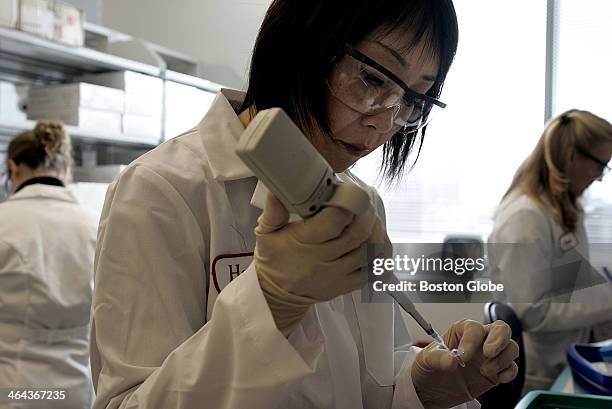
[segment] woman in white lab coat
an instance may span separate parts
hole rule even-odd
[[[70,139],[61,123],[51,122],[39,122],[34,129],[17,135],[8,145],[7,160],[11,196],[0,205],[0,392],[0,408],[36,408],[89,409],[94,401],[89,365],[88,341],[96,231],[96,218],[80,206],[71,192],[65,187],[72,159]],[[8,393],[20,391],[27,393],[10,397]]]
[[[452,347],[464,347],[469,366],[461,369],[449,353],[431,346],[419,352],[408,346],[409,336],[398,312],[391,303],[362,303],[360,296],[362,243],[389,243],[384,228],[384,206],[375,191],[362,183],[346,169],[360,158],[385,143],[387,175],[399,176],[413,145],[422,135],[431,110],[442,104],[437,100],[456,49],[458,23],[450,0],[358,1],[322,0],[314,2],[276,0],[271,4],[256,41],[247,94],[223,89],[197,127],[171,140],[132,163],[109,188],[101,220],[96,262],[91,346],[96,409],[135,408],[400,408],[449,407],[468,402],[499,382],[507,382],[516,375],[516,347],[505,324],[486,326],[468,320],[453,325],[445,335]],[[358,185],[369,191],[372,207],[361,217],[331,206],[305,221],[288,223],[289,215],[234,153],[235,144],[257,110],[282,107],[330,164],[340,180]]]
[[[504,284],[505,292],[499,298],[513,305],[523,325],[527,369],[525,390],[548,389],[565,365],[565,348],[571,342],[589,342],[593,328],[612,319],[612,289],[609,284],[594,285],[601,281],[598,275],[591,276],[591,285],[582,279],[583,284],[576,289],[571,286],[584,272],[591,274],[589,261],[589,247],[584,224],[584,213],[578,199],[594,181],[602,178],[609,169],[608,164],[612,155],[612,126],[606,121],[586,111],[570,110],[550,121],[534,150],[519,169],[496,213],[494,229],[488,240],[492,245],[489,252],[492,278]],[[573,263],[581,260],[580,269],[573,268]]]

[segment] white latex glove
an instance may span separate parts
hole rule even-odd
[[[256,242],[254,257],[255,267],[260,284],[278,328],[285,336],[289,335],[312,304],[329,300],[359,288],[367,281],[367,275],[361,270],[369,264],[363,244],[369,241],[383,243],[386,234],[380,220],[375,214],[371,206],[359,217],[346,210],[335,207],[326,207],[312,217],[288,224],[289,214],[282,204],[273,194],[269,192],[263,213],[258,220],[258,224],[255,230]]]
[[[459,348],[464,350],[463,360],[467,363],[466,367],[460,367],[457,359],[446,350],[432,343],[418,353],[411,370],[413,383],[420,399],[426,409],[450,408],[474,399],[498,384],[512,381],[518,373],[518,367],[514,361],[519,355],[518,345],[511,338],[511,329],[505,322],[499,321],[486,325],[470,320],[462,320],[452,325],[443,337],[450,349]]]

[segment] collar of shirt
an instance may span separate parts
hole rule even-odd
[[[7,199],[7,202],[17,200],[36,198],[41,198],[58,200],[75,203],[78,203],[78,201],[72,192],[68,188],[61,186],[55,186],[44,184],[30,184],[32,185],[25,186],[18,192],[14,194]]]
[[[206,155],[215,180],[222,182],[252,177],[254,173],[239,159],[234,150],[245,128],[239,118],[237,112],[245,96],[244,92],[227,89],[222,89],[215,98],[209,110],[198,126],[198,132],[202,139]]]
[[[15,191],[15,194],[24,188],[24,187],[35,184],[41,184],[55,186],[59,186],[64,187],[64,183],[59,179],[55,177],[47,176],[41,176],[39,177],[35,177],[28,180],[22,183]]]

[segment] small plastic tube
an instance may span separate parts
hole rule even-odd
[[[455,348],[450,351],[452,356],[454,356],[458,361],[460,366],[462,367],[466,367],[466,364],[463,358],[465,354],[465,351],[461,348]]]

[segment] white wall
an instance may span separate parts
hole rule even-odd
[[[212,81],[235,88],[245,88],[251,51],[260,25],[271,0],[181,0],[170,2],[166,0],[104,0],[103,11],[103,24],[108,27],[188,54],[202,61],[201,76]]]

